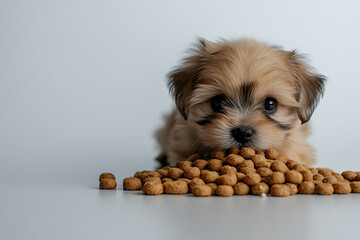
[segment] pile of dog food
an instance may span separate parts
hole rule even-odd
[[[275,149],[269,149],[263,152],[255,150],[251,148],[233,148],[225,151],[217,150],[203,156],[196,154],[190,156],[187,160],[179,162],[174,166],[167,166],[156,171],[148,171],[136,172],[133,177],[123,178],[123,190],[142,190],[146,195],[173,194],[184,194],[191,193],[195,196],[209,196],[214,195],[221,196],[244,195],[250,194],[262,196],[270,195],[273,196],[287,196],[297,194],[319,194],[324,195],[339,194],[360,193],[360,172],[346,171],[341,174],[326,168],[312,168],[306,165],[293,160],[289,160],[280,155]],[[100,188],[109,189],[117,187],[115,177],[112,178],[100,177]]]

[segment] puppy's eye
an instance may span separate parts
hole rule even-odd
[[[271,97],[269,97],[265,99],[264,106],[264,111],[269,114],[274,113],[277,109],[278,103],[276,99]]]
[[[226,97],[222,95],[218,95],[216,96],[212,98],[211,97],[210,103],[213,110],[213,111],[218,112],[222,111],[224,106],[228,105],[228,102],[226,98],[224,98]]]

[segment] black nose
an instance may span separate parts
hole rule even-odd
[[[239,127],[241,128],[236,128],[231,131],[232,136],[236,139],[235,140],[239,142],[240,143],[245,143],[250,141],[252,137],[254,132],[251,128],[247,127]]]

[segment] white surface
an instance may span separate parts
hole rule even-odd
[[[299,196],[283,199],[264,199],[251,197],[226,199],[218,198],[201,199],[167,196],[151,198],[131,193],[97,191],[95,187],[99,172],[113,171],[119,179],[131,175],[137,170],[150,169],[155,166],[154,159],[157,153],[152,135],[156,127],[161,124],[161,115],[171,109],[172,101],[167,91],[165,77],[168,71],[180,61],[186,50],[198,35],[210,40],[232,37],[252,37],[306,53],[316,69],[329,78],[324,96],[313,117],[314,134],[310,140],[318,151],[318,166],[330,167],[338,171],[360,168],[358,153],[359,123],[360,119],[358,94],[360,90],[359,72],[360,38],[360,1],[264,1],[211,1],[169,1],[67,0],[63,1],[47,0],[0,0],[0,188],[0,239],[100,239],[100,234],[106,239],[118,239],[122,235],[153,233],[158,236],[184,237],[188,228],[196,234],[217,236],[235,233],[242,235],[266,235],[271,225],[283,233],[296,232],[310,238],[334,237],[341,232],[350,236],[356,231],[355,214],[359,213],[359,196]],[[134,223],[139,220],[142,226],[137,228],[125,224],[125,218]],[[50,181],[51,185],[42,185],[43,181]],[[199,224],[200,232],[193,224]],[[243,219],[251,219],[249,224]],[[252,229],[258,225],[260,229]]]

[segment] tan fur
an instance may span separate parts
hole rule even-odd
[[[287,52],[276,46],[272,46],[249,39],[242,39],[228,41],[224,40],[216,43],[200,40],[190,56],[184,59],[183,63],[169,74],[169,87],[175,98],[178,110],[174,110],[168,117],[165,126],[156,133],[163,154],[167,156],[170,164],[183,159],[195,152],[204,152],[216,149],[224,149],[238,146],[237,142],[230,136],[231,129],[241,125],[251,126],[256,132],[256,139],[248,146],[261,150],[269,148],[276,148],[286,157],[309,164],[314,164],[314,149],[306,142],[309,134],[309,120],[323,91],[324,83],[324,78],[314,73],[312,69],[306,64],[302,56],[294,52]],[[224,95],[232,101],[233,106],[210,123],[203,126],[196,123],[213,113],[210,103],[210,99],[219,94]],[[278,100],[278,110],[270,116],[281,124],[290,126],[290,129],[282,129],[273,121],[266,116],[262,109],[263,102],[266,97],[272,97]],[[241,86],[251,83],[254,85],[251,97],[252,104],[246,105],[240,101]]]

